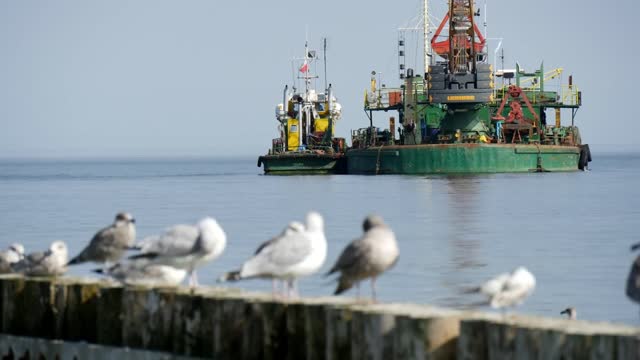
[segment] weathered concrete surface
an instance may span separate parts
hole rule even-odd
[[[193,290],[186,288],[169,288],[123,287],[92,279],[39,279],[8,275],[0,277],[0,332],[4,334],[70,341],[84,341],[105,346],[134,348],[195,357],[223,359],[457,359],[640,359],[640,329],[617,325],[520,316],[503,317],[496,314],[466,312],[412,304],[361,304],[348,298],[331,297],[285,301],[273,299],[270,295],[223,288],[204,287]]]
[[[0,358],[5,359],[41,359],[72,360],[82,359],[101,360],[196,360],[201,358],[181,356],[177,356],[169,353],[144,350],[139,350],[121,347],[113,347],[101,345],[89,344],[85,342],[76,342],[36,338],[14,336],[10,335],[0,334]]]
[[[485,315],[485,319],[462,319],[458,342],[458,359],[618,359],[640,359],[640,329],[626,326],[592,322],[527,316],[511,316]]]

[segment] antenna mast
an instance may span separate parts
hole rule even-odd
[[[323,38],[323,49],[324,67],[324,87],[326,90],[327,86],[327,66],[326,55],[327,43],[327,39],[325,38]]]
[[[424,74],[427,74],[429,71],[430,58],[431,58],[430,50],[429,31],[428,26],[429,28],[428,11],[428,0],[424,0],[424,39]]]

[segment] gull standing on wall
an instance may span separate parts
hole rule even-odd
[[[196,268],[209,261],[214,260],[221,255],[226,246],[226,234],[215,219],[206,216],[195,225],[176,225],[168,229],[163,234],[144,239],[138,246],[142,253],[130,257],[130,259],[147,259],[151,264],[171,266],[178,269],[186,270],[190,274],[189,285],[194,286],[198,284]]]
[[[633,262],[627,279],[626,288],[626,294],[629,299],[635,302],[640,304],[640,254]],[[640,249],[640,243],[632,245],[631,250],[632,252]]]
[[[28,254],[20,261],[12,265],[12,270],[15,272],[24,274],[28,276],[56,276],[64,274],[67,270],[66,266],[68,259],[68,252],[66,244],[62,241],[54,241],[50,246],[48,250],[44,252],[36,252]]]
[[[562,315],[562,314],[566,314],[567,318],[568,319],[572,320],[576,320],[577,318],[577,312],[575,308],[573,307],[569,307],[559,313]]]
[[[292,236],[295,234],[300,234],[304,232],[305,228],[304,224],[296,221],[291,221],[288,225],[279,235],[260,244],[254,253],[254,256],[259,254],[264,248],[274,242],[279,238],[283,237]],[[242,279],[240,275],[241,270],[234,270],[236,271],[227,272],[218,278],[218,282],[233,281],[237,281]],[[277,283],[278,279],[272,276],[266,275],[262,277],[273,279],[272,280],[272,292],[275,296],[278,288]]]
[[[85,262],[106,263],[114,263],[121,259],[125,251],[134,245],[136,235],[135,224],[135,220],[130,213],[121,212],[117,214],[113,224],[97,232],[86,247],[75,257],[70,261],[68,265],[80,264]]]
[[[187,271],[183,269],[178,269],[170,266],[149,264],[147,260],[131,260],[117,263],[106,270],[102,269],[93,270],[94,272],[106,275],[126,285],[161,286],[177,286],[183,281],[187,274]]]
[[[24,246],[18,243],[13,243],[15,244],[10,245],[8,249],[4,251],[0,252],[0,274],[3,274],[12,272],[11,266],[24,258],[25,252]]]
[[[349,289],[355,284],[358,288],[358,297],[359,295],[359,282],[371,278],[372,299],[376,301],[376,290],[375,281],[378,276],[395,265],[399,257],[399,250],[395,236],[392,230],[386,225],[381,217],[376,215],[368,215],[363,223],[363,228],[364,234],[359,238],[351,242],[342,252],[335,264],[327,274],[329,275],[339,271],[338,285],[334,293],[337,295]]]
[[[298,278],[310,275],[318,271],[325,262],[327,250],[327,243],[324,231],[324,220],[319,213],[312,211],[307,214],[305,227],[296,222],[291,223],[281,234],[261,244],[258,248],[253,257],[243,264],[240,270],[228,273],[222,276],[221,279],[236,280],[254,278],[263,278],[278,279],[286,281],[289,289],[294,296],[298,296],[296,283]]]
[[[536,284],[535,276],[523,267],[518,267],[513,272],[501,274],[489,280],[479,287],[471,289],[466,293],[481,293],[487,297],[487,302],[492,308],[503,309],[516,306],[522,303],[534,291]]]

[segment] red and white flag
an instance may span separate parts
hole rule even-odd
[[[305,59],[304,63],[299,69],[300,72],[305,73],[308,71],[308,63]]]

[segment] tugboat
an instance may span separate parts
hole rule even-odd
[[[272,145],[267,154],[259,157],[257,167],[263,166],[264,174],[342,174],[346,172],[345,139],[333,137],[335,124],[341,117],[341,106],[334,96],[331,84],[327,86],[325,92],[317,92],[313,85],[318,76],[312,74],[317,57],[315,50],[311,50],[305,42],[305,52],[302,58],[293,60],[298,63],[296,67],[300,74],[297,78],[304,82],[304,89],[298,90],[294,85],[290,88],[286,84],[283,94],[283,102],[277,105],[275,113],[278,124],[279,137],[272,140]],[[326,85],[326,40],[324,50],[325,78]]]
[[[428,5],[424,0],[424,74],[416,74],[401,61],[399,65],[402,84],[398,89],[377,85],[374,71],[371,80],[371,89],[366,93],[364,107],[370,122],[368,127],[352,131],[352,148],[347,151],[348,174],[446,174],[568,171],[585,170],[591,158],[588,146],[583,144],[575,120],[576,113],[582,103],[582,95],[570,76],[568,83],[551,92],[545,88],[545,82],[559,78],[562,68],[545,73],[543,68],[528,73],[516,65],[516,69],[495,71],[488,61],[485,38],[479,30],[474,19],[480,13],[474,9],[474,0],[449,0],[447,14],[429,42]],[[389,118],[389,129],[383,130],[373,126],[373,112],[397,111],[398,116]],[[561,120],[562,109],[571,112],[571,124],[563,124]],[[547,123],[546,110],[555,111],[555,124]],[[398,42],[399,56],[404,56],[404,39]],[[503,79],[501,87],[495,87],[494,82],[499,76]],[[439,36],[447,26],[449,34]]]

